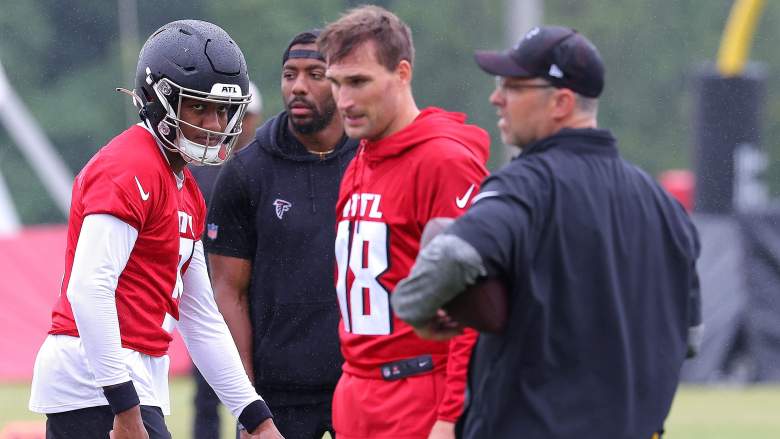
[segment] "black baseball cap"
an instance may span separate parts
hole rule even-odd
[[[505,51],[476,51],[475,56],[476,63],[485,71],[496,76],[526,78],[542,78],[559,88],[568,88],[586,97],[595,98],[601,94],[604,86],[604,65],[597,48],[586,38],[573,29],[558,26],[535,27],[526,33],[515,46]]]

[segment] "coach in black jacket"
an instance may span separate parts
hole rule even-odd
[[[493,309],[492,317],[508,316],[503,328],[481,333],[470,362],[467,407],[458,425],[463,438],[567,439],[572,438],[649,439],[660,435],[677,387],[682,363],[695,345],[689,337],[700,324],[698,280],[695,265],[699,252],[697,232],[681,205],[670,197],[650,176],[621,158],[611,132],[597,128],[597,99],[603,89],[604,69],[596,48],[583,36],[568,28],[548,26],[530,30],[510,51],[477,53],[479,67],[499,78],[489,101],[498,108],[501,139],[524,150],[521,155],[485,181],[468,212],[421,251],[411,275],[399,284],[391,299],[396,313],[425,336],[443,336],[454,328],[436,309],[443,306],[462,322],[477,317],[486,299],[497,295],[481,278],[498,279],[507,287],[506,307]],[[456,303],[473,298],[477,306],[461,309]]]
[[[286,110],[259,127],[254,141],[227,163],[221,171],[212,195],[205,242],[209,255],[214,290],[219,307],[233,335],[245,366],[257,389],[261,389],[280,431],[287,438],[321,437],[325,431],[331,431],[331,401],[342,363],[338,340],[339,315],[333,278],[334,267],[335,207],[341,175],[356,151],[356,142],[346,139],[325,74],[326,65],[315,44],[317,31],[301,33],[293,39],[284,54],[281,87]]]

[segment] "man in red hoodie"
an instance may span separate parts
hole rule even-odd
[[[448,342],[418,339],[410,326],[393,316],[389,298],[397,283],[407,276],[419,250],[423,231],[463,214],[487,172],[485,166],[489,150],[489,136],[483,129],[465,123],[465,115],[434,108],[418,110],[411,89],[414,53],[410,29],[397,16],[377,6],[364,6],[351,10],[324,30],[318,41],[328,64],[327,74],[348,137],[361,139],[358,155],[349,165],[342,180],[337,208],[336,287],[342,317],[339,330],[345,365],[333,399],[333,425],[340,439],[373,438],[454,438],[454,423],[462,411],[467,365],[476,334],[470,331]]]

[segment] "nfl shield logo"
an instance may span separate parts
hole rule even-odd
[[[211,223],[210,222],[207,226],[207,237],[212,240],[216,240],[218,233],[218,225]]]

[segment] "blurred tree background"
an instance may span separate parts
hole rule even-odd
[[[544,22],[572,26],[587,35],[600,49],[607,65],[607,86],[601,102],[600,124],[616,132],[624,155],[653,174],[667,168],[690,167],[692,130],[691,73],[704,62],[714,60],[732,0],[599,0],[545,0]],[[129,72],[122,65],[117,1],[77,0],[30,0],[23,2],[0,0],[0,59],[13,86],[75,174],[101,146],[126,127],[130,99],[113,91],[116,86],[131,87]],[[467,112],[471,120],[492,132],[494,158],[505,156],[495,126],[495,112],[487,100],[494,82],[477,68],[471,55],[475,49],[507,47],[505,21],[506,0],[385,0],[372,2],[392,9],[412,27],[417,53],[414,88],[418,103]],[[350,0],[245,0],[217,1],[195,0],[137,0],[139,40],[135,53],[148,35],[161,25],[174,19],[191,18],[209,20],[225,28],[240,45],[248,61],[251,79],[258,84],[263,95],[266,117],[283,109],[279,89],[281,53],[291,37],[301,30],[322,26],[348,8],[365,2]],[[24,224],[65,221],[3,128],[0,128],[0,170],[6,179]],[[770,25],[780,19],[780,4],[771,1],[765,8],[751,58],[767,63],[770,74],[762,143],[772,158],[780,156],[780,145],[771,144],[780,130],[780,101],[774,98],[780,79],[772,74],[780,63],[780,55],[774,46],[780,41],[780,28]],[[771,165],[766,177],[780,189],[780,168]]]

